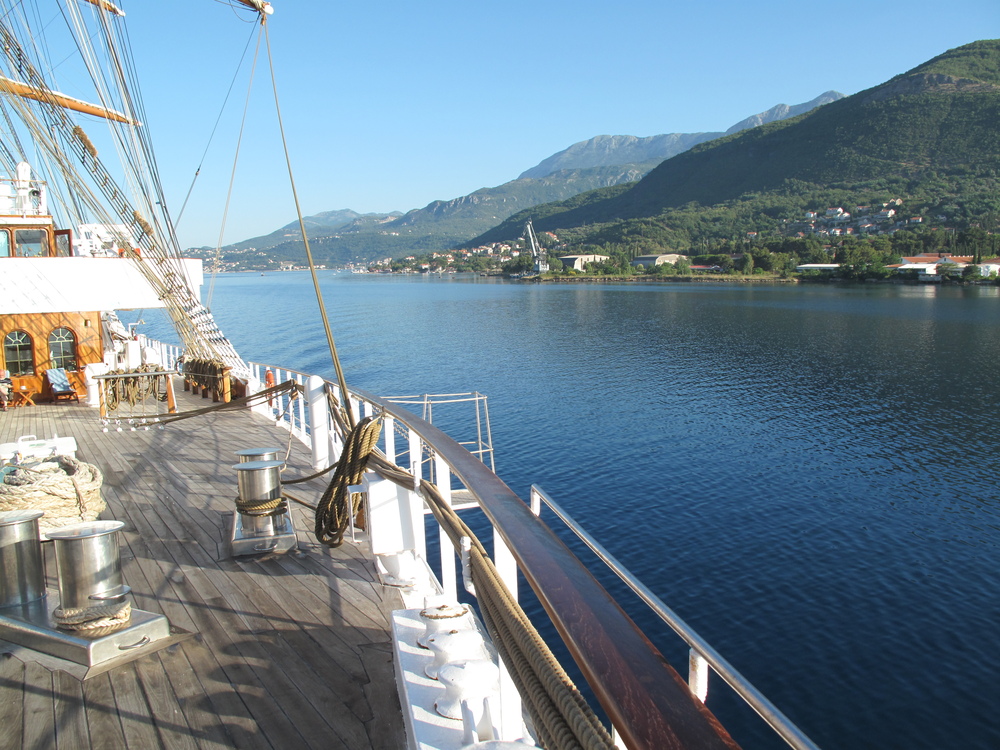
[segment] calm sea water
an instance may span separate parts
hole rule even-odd
[[[531,483],[540,484],[824,748],[1000,748],[997,713],[1000,604],[1000,494],[996,482],[1000,440],[1000,295],[996,288],[940,288],[928,286],[546,285],[507,283],[473,277],[428,278],[322,274],[322,287],[349,384],[383,395],[479,390],[489,396],[498,473],[524,498]],[[219,276],[211,305],[224,331],[247,358],[333,376],[308,273]],[[756,717],[715,681],[708,702],[745,748],[778,747]],[[685,674],[684,650],[637,605],[627,608]]]

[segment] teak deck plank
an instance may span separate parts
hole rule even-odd
[[[159,734],[165,746],[171,750],[197,750],[198,746],[194,739],[186,718],[181,710],[176,696],[164,670],[158,654],[152,654],[147,658],[137,660],[134,665],[144,694]]]
[[[96,748],[101,747],[116,748],[125,746],[125,740],[119,715],[116,706],[109,676],[105,673],[97,676],[84,683],[84,700],[88,719],[90,746]]]
[[[32,750],[55,747],[55,730],[54,703],[52,689],[52,672],[39,664],[29,662],[25,663],[24,676],[25,684],[23,710],[23,747]]]
[[[386,611],[396,592],[383,590],[364,549],[347,544],[333,551],[314,542],[309,514],[297,505],[291,510],[301,549],[285,555],[228,559],[229,520],[234,510],[236,449],[287,444],[288,433],[245,410],[230,410],[147,431],[101,432],[97,411],[79,404],[23,407],[0,415],[0,442],[12,442],[22,435],[76,437],[79,459],[98,465],[104,474],[105,519],[118,519],[126,525],[119,535],[123,578],[133,588],[133,606],[166,615],[173,627],[194,633],[191,638],[84,681],[21,649],[15,657],[0,651],[0,726],[4,727],[4,748],[60,747],[209,748],[396,748],[405,744],[393,677]],[[306,448],[294,442],[286,473],[291,477],[312,473]],[[314,503],[325,484],[323,478],[295,486],[295,495]],[[207,405],[177,389],[179,401]],[[49,559],[47,584],[55,586],[54,567]]]
[[[112,687],[114,698],[122,723],[126,745],[132,747],[143,747],[154,748],[163,746],[155,727],[149,706],[146,701],[133,663],[108,672]]]
[[[25,667],[23,662],[8,654],[2,654],[0,658],[0,725],[3,729],[6,741],[10,742],[10,747],[21,747],[23,732],[23,717],[24,677]]]
[[[82,683],[64,671],[55,671],[53,675],[53,691],[55,702],[55,718],[57,746],[62,750],[74,750],[87,744],[89,734],[88,725],[83,698]]]

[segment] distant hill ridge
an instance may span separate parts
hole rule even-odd
[[[774,121],[796,116],[828,103],[842,99],[844,95],[835,91],[829,91],[808,102],[791,106],[784,104],[779,104],[763,112],[751,116],[737,123],[724,132],[684,133],[675,133],[643,137],[627,135],[600,135],[586,141],[579,142],[547,158],[534,167],[522,173],[518,178],[542,178],[560,170],[638,163],[666,159],[702,143]]]
[[[496,187],[483,188],[463,197],[437,201],[402,214],[359,214],[351,210],[330,211],[304,218],[312,250],[317,262],[337,264],[359,262],[447,248],[462,243],[502,222],[507,217],[538,205],[567,199],[592,190],[635,182],[668,157],[723,134],[723,132],[688,134],[677,133],[641,138],[630,136],[601,136],[574,145],[548,158],[516,179]],[[240,253],[252,248],[277,260],[304,261],[304,250],[297,220],[267,235],[248,239],[223,248],[223,261],[239,259]],[[789,116],[844,97],[830,90],[811,101],[790,107],[783,103],[734,124],[727,132],[733,132]]]
[[[661,237],[657,242],[684,241],[671,226],[680,207],[721,206],[741,201],[743,217],[726,221],[729,234],[754,228],[754,222],[769,222],[766,206],[778,195],[786,205],[791,197],[837,195],[915,197],[944,214],[996,215],[1000,208],[1000,40],[984,40],[949,51],[878,86],[803,114],[702,144],[665,161],[634,185],[594,191],[561,203],[543,205],[510,217],[506,223],[472,240],[470,245],[517,237],[527,217],[534,218],[536,231],[572,232],[576,244],[584,245],[624,237],[626,223],[636,244],[644,237]]]

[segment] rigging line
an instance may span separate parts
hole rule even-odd
[[[257,19],[256,18],[248,20],[240,16],[238,11],[250,9],[249,6],[245,6],[240,3],[236,3],[225,0],[214,0],[219,4],[229,7],[234,13],[234,15],[245,23],[255,23]]]
[[[156,206],[165,207],[165,201],[153,158],[149,133],[145,126],[127,126],[112,129],[122,150],[128,153],[138,202],[143,201],[142,210],[162,238],[163,250],[166,255],[177,254],[176,240],[166,212],[157,211]],[[103,31],[104,46],[114,87],[105,81],[109,91],[117,91],[124,109],[134,121],[145,121],[143,107],[138,87],[130,87],[129,82],[135,80],[130,46],[127,36],[116,32],[125,26],[117,22],[111,14],[96,10],[96,18]]]
[[[148,178],[152,184],[160,211],[155,211],[150,205],[150,214],[157,215],[157,224],[161,217],[167,233],[168,254],[172,254],[175,260],[180,260],[182,253],[176,233],[176,224],[171,218],[153,149],[151,129],[145,124],[137,130],[147,166]],[[113,23],[110,28],[116,31],[113,35],[122,51],[122,58],[124,62],[123,75],[128,78],[121,83],[123,91],[138,118],[134,118],[143,123],[148,123],[135,63],[127,25],[123,23]],[[111,24],[112,20],[107,16],[102,16],[106,24]]]
[[[110,205],[135,234],[131,239],[144,249],[142,262],[136,264],[153,288],[160,294],[180,335],[191,351],[222,359],[230,365],[238,377],[246,377],[250,370],[218,329],[207,310],[195,299],[185,279],[170,270],[165,276],[147,260],[151,258],[158,264],[167,258],[157,237],[138,221],[137,213],[100,161],[93,157],[72,128],[73,123],[62,110],[45,101],[34,109],[26,103],[11,99],[26,127],[31,128],[36,142],[53,160],[67,178],[73,180],[82,197],[90,204],[94,197],[81,180],[81,176],[70,162],[71,154],[82,160],[92,176],[91,182],[102,191]],[[17,41],[1,23],[0,35],[5,53],[26,79],[45,91],[45,84]],[[92,210],[99,215],[106,215],[94,200]],[[65,149],[60,148],[57,140],[66,145]],[[124,247],[135,246],[129,241]],[[191,319],[198,316],[197,324]]]
[[[204,305],[210,309],[218,270],[218,262],[221,255],[221,246],[223,235],[225,230],[235,182],[236,171],[238,162],[249,109],[255,72],[260,49],[260,32],[258,36],[244,107],[243,115],[237,139],[230,179],[220,227],[218,240],[216,244],[216,255],[208,291]]]
[[[212,143],[231,95],[235,86],[239,73],[243,66],[248,51],[257,29],[253,27],[248,38],[242,54],[225,97],[203,153],[197,167],[189,188],[175,222],[175,227],[179,225],[183,216],[186,206],[190,198],[204,162]]]
[[[268,31],[266,17],[261,13],[261,25],[263,26],[275,103],[277,119],[290,180],[291,190],[295,205],[298,221],[324,328],[337,377],[340,393],[351,429],[357,425],[351,408],[349,394],[333,336],[321,291],[296,190],[289,152],[281,115]]]

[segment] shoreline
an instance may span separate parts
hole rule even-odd
[[[656,278],[642,275],[634,276],[582,276],[556,277],[544,278],[536,277],[517,279],[522,282],[545,283],[751,283],[795,284],[802,283],[800,279],[791,277],[785,278],[774,276],[738,276],[722,275],[708,276],[680,275]]]

